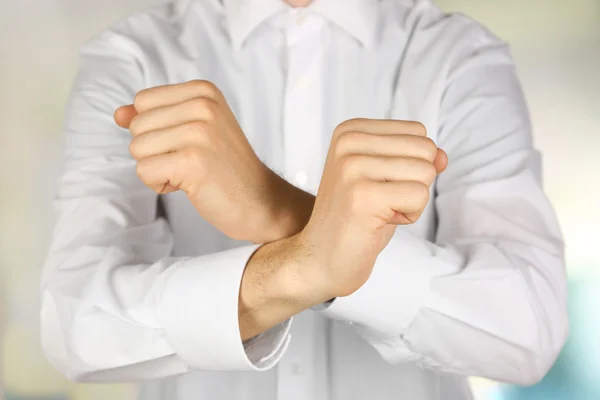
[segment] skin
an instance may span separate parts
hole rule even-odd
[[[309,5],[314,0],[286,0],[286,3],[293,7],[305,7]]]
[[[241,339],[245,340],[269,329],[302,311],[335,297],[351,295],[368,280],[377,257],[393,236],[397,225],[411,224],[418,220],[429,200],[429,188],[438,174],[445,170],[448,160],[446,154],[427,137],[425,128],[420,122],[410,121],[355,119],[343,122],[334,130],[321,182],[316,198],[290,184],[270,170],[258,159],[219,89],[207,81],[192,81],[186,83],[151,88],[138,93],[133,104],[121,107],[115,111],[115,122],[132,133],[130,152],[137,161],[137,172],[140,179],[157,193],[167,193],[182,189],[201,216],[230,237],[262,244],[247,263],[241,283],[238,312]]]

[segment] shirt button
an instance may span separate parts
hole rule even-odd
[[[305,76],[303,76],[298,80],[296,84],[296,88],[302,90],[308,88],[308,87],[310,84],[309,78]]]
[[[304,370],[301,364],[296,363],[292,365],[292,373],[295,375],[302,375],[304,374]]]
[[[297,25],[301,25],[306,19],[306,14],[302,12],[299,12],[296,16],[296,23]]]
[[[297,184],[301,186],[305,185],[307,181],[307,177],[306,173],[301,171],[302,172],[298,172],[295,176],[295,180]]]

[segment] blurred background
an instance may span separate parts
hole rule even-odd
[[[39,275],[53,223],[52,201],[60,166],[61,127],[65,102],[77,65],[77,49],[86,39],[102,30],[106,25],[131,13],[160,2],[155,0],[0,0],[0,399],[75,400],[133,400],[137,393],[132,385],[76,385],[68,383],[45,362],[39,346],[38,297]],[[530,388],[516,388],[479,379],[472,379],[476,400],[600,400],[600,260],[600,162],[598,153],[600,148],[600,0],[437,0],[441,8],[473,16],[511,44],[532,113],[536,145],[544,153],[545,189],[558,212],[567,244],[567,262],[571,288],[570,295],[571,336],[556,365],[540,384]]]

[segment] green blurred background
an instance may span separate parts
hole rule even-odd
[[[39,275],[53,223],[52,201],[60,165],[61,126],[65,102],[77,65],[77,50],[83,41],[102,30],[106,25],[135,11],[156,4],[161,0],[0,0],[0,398],[52,400],[130,400],[137,396],[133,385],[71,385],[49,366],[42,356],[39,343]],[[480,379],[472,379],[476,400],[600,400],[600,268],[600,177],[600,162],[597,155],[600,148],[600,0],[437,0],[442,9],[460,12],[478,19],[511,44],[532,113],[536,145],[544,152],[545,188],[557,210],[567,243],[567,261],[570,279],[571,336],[557,363],[544,381],[532,388],[515,388]]]

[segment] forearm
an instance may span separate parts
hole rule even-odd
[[[415,360],[428,367],[522,384],[534,383],[543,377],[559,352],[568,331],[566,308],[566,292],[560,232],[553,221],[551,206],[528,173],[490,183],[445,191],[436,200],[438,209],[447,211],[441,215],[435,243],[399,229],[386,248],[380,253],[369,281],[351,296],[336,299],[323,314],[335,319],[353,322],[359,333],[389,362],[396,363]],[[517,193],[522,198],[512,197],[510,213],[492,203],[496,198],[507,202],[511,193]],[[466,215],[476,224],[457,218]]]
[[[246,340],[268,330],[295,315],[327,299],[320,300],[322,296],[306,297],[300,293],[307,292],[308,276],[298,277],[305,261],[301,261],[301,254],[307,252],[297,240],[297,236],[308,223],[314,206],[315,196],[295,187],[285,180],[274,180],[276,187],[271,192],[281,194],[273,203],[281,206],[273,211],[274,219],[273,241],[262,246],[253,254],[245,269],[240,290],[238,312],[240,331],[242,340]]]
[[[249,261],[245,269],[240,290],[238,312],[240,330],[242,341],[253,337],[277,325],[295,315],[327,300],[332,297],[331,293],[318,275],[315,265],[308,262],[310,258],[310,248],[300,243],[298,234],[294,236],[264,245],[257,250]]]

